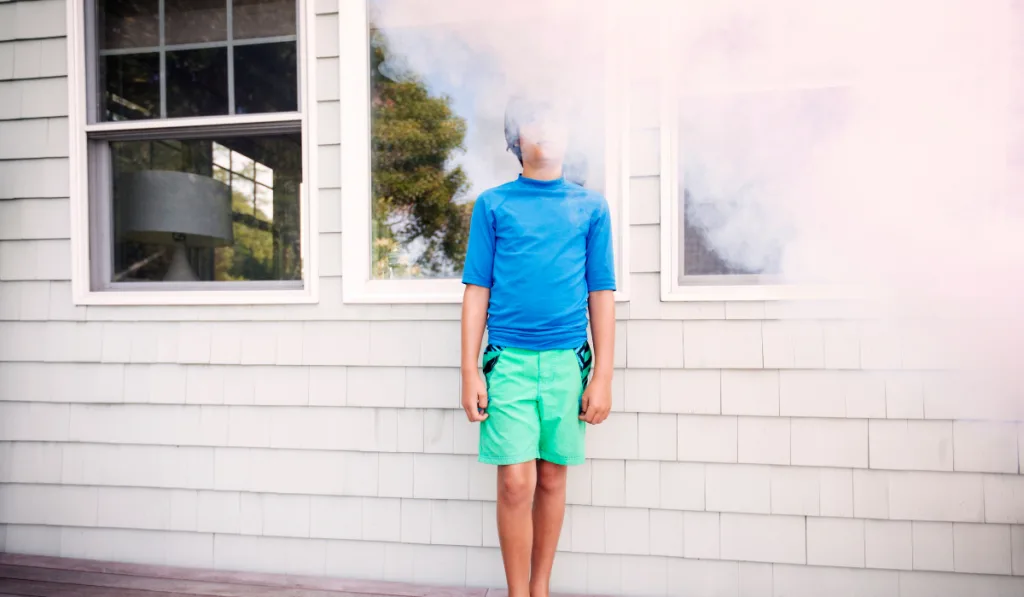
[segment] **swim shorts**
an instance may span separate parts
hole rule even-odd
[[[483,368],[488,390],[487,418],[480,424],[479,461],[486,464],[509,465],[539,459],[562,465],[579,465],[585,461],[585,422],[579,419],[582,403],[582,395],[590,377],[592,357],[589,341],[574,350],[531,351],[517,348],[487,345],[483,357]]]

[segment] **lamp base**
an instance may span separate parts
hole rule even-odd
[[[174,253],[169,267],[163,279],[164,281],[187,282],[193,282],[199,280],[189,263],[187,249],[185,244],[181,242],[177,242],[174,246]]]

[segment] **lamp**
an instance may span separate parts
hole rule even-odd
[[[174,254],[163,281],[197,281],[198,277],[189,263],[187,249],[191,247],[219,247],[233,244],[232,208],[231,190],[228,185],[207,176],[174,171],[149,170],[127,173],[118,180],[118,204],[122,231],[125,236],[142,243],[174,246]]]

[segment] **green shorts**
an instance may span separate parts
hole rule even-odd
[[[486,464],[507,465],[539,459],[562,465],[579,465],[585,461],[585,422],[579,420],[583,391],[589,379],[592,357],[589,342],[574,350],[535,351],[491,345],[486,346],[483,358],[483,368],[488,390],[487,418],[480,424],[479,461]]]

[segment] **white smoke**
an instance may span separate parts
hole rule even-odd
[[[471,122],[466,141],[467,152],[459,162],[469,173],[474,193],[514,178],[520,167],[515,157],[506,151],[503,133],[505,109],[510,97],[558,98],[572,107],[572,150],[582,153],[589,167],[588,180],[599,187],[604,173],[607,106],[605,99],[608,30],[605,15],[582,2],[529,0],[501,5],[508,13],[496,13],[496,4],[466,0],[446,0],[435,2],[419,0],[370,0],[370,23],[381,31],[386,41],[389,58],[381,72],[394,79],[411,73],[425,83],[432,93],[445,92],[453,98]]]
[[[414,73],[430,72],[433,85],[467,90],[476,125],[470,132],[463,163],[481,187],[511,179],[519,166],[496,140],[508,96],[514,93],[564,94],[577,102],[575,132],[591,163],[607,165],[603,150],[609,124],[624,119],[628,107],[607,99],[642,83],[667,95],[675,117],[683,178],[691,203],[684,212],[719,257],[737,270],[768,273],[785,282],[821,282],[863,289],[883,311],[894,338],[914,327],[904,344],[940,353],[947,363],[998,372],[1003,391],[1020,392],[1020,377],[1013,371],[1024,346],[1024,41],[1024,0],[864,0],[852,3],[811,0],[531,0],[508,2],[469,0],[373,0],[371,19],[383,30],[393,53]]]

